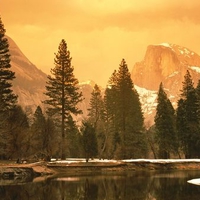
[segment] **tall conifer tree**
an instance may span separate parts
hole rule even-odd
[[[6,30],[5,31],[4,26],[0,17],[0,111],[1,113],[10,109],[15,105],[17,100],[17,96],[13,93],[12,87],[12,83],[11,83],[15,77],[15,73],[9,68],[11,68],[10,61],[9,46],[7,38],[5,38],[5,34]]]
[[[120,141],[119,134],[117,127],[117,108],[118,110],[117,103],[118,98],[117,87],[117,72],[115,69],[113,73],[109,79],[107,87],[105,91],[104,100],[104,117],[105,123],[106,141],[105,145],[106,153],[107,157],[112,158],[114,155],[114,153],[119,145]]]
[[[67,43],[63,39],[58,48],[58,52],[55,56],[55,67],[51,71],[52,76],[48,75],[48,81],[46,87],[47,92],[45,93],[49,99],[43,102],[49,105],[48,114],[52,116],[61,122],[61,133],[62,137],[61,146],[61,156],[63,160],[65,157],[64,147],[65,141],[65,132],[69,123],[67,123],[71,118],[71,113],[76,115],[81,113],[81,109],[78,109],[77,105],[82,99],[82,93],[79,92],[78,81],[75,77],[73,73],[74,69],[71,64],[71,59],[69,50],[67,48]]]
[[[135,158],[144,156],[146,152],[146,142],[144,134],[144,120],[138,93],[134,87],[128,67],[125,60],[123,58],[122,60],[118,70],[117,76],[117,80],[118,100],[118,119],[119,129],[121,137],[122,157],[125,158]]]
[[[141,157],[145,155],[146,151],[146,145],[145,138],[143,133],[144,129],[143,124],[143,116],[140,103],[138,94],[134,87],[128,67],[124,59],[122,59],[118,71],[112,75],[112,79],[110,79],[110,83],[107,89],[105,98],[106,107],[108,115],[109,123],[113,123],[115,131],[114,140],[115,144],[118,143],[116,147],[115,157],[122,158],[132,158]]]
[[[187,124],[186,111],[185,106],[185,102],[182,98],[178,100],[178,102],[176,112],[176,124],[178,140],[180,149],[185,155],[185,156],[187,159],[189,154],[188,141],[188,134],[187,128],[188,130]]]
[[[106,138],[107,136],[105,132],[104,113],[104,104],[103,99],[100,88],[99,87],[96,83],[91,94],[90,105],[89,104],[88,115],[88,121],[93,124],[94,128],[95,128],[95,132],[97,136],[98,148],[99,146],[98,150],[99,158],[103,157],[102,156],[102,154],[105,149],[105,145],[107,138]]]
[[[45,149],[45,140],[47,139],[46,136],[46,120],[43,114],[42,110],[40,106],[38,106],[34,114],[33,123],[31,127],[31,144],[33,151],[32,153],[36,155],[42,159],[46,152]]]
[[[166,159],[170,158],[170,153],[177,153],[177,139],[176,135],[175,116],[175,111],[173,107],[164,90],[162,83],[161,83],[159,88],[157,101],[158,103],[156,110],[155,123],[157,134],[157,138],[159,149],[159,157],[162,158]]]
[[[200,147],[199,127],[198,114],[198,102],[197,95],[192,78],[188,70],[187,69],[186,75],[185,73],[183,84],[183,88],[181,91],[181,98],[178,103],[177,113],[177,117],[178,129],[179,137],[181,140],[186,158],[191,158],[200,157],[199,149]],[[182,126],[186,128],[183,130]]]
[[[13,93],[12,86],[12,81],[13,81],[15,77],[15,73],[11,71],[9,48],[9,46],[7,38],[5,38],[5,33],[6,31],[0,17],[0,144],[1,148],[5,149],[7,148],[8,140],[8,132],[9,134],[8,125],[8,119],[10,114],[10,110],[13,109],[16,104],[17,100],[17,96]]]
[[[88,116],[90,120],[93,124],[95,128],[98,126],[98,122],[103,119],[103,98],[101,94],[101,91],[98,85],[96,83],[91,94],[90,104],[89,105],[88,112]]]

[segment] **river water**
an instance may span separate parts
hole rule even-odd
[[[64,175],[55,177],[38,178],[31,182],[25,183],[19,183],[21,181],[1,180],[0,184],[0,199],[7,200],[200,200],[200,187],[186,182],[191,179],[200,178],[200,171],[195,171],[166,171],[158,172],[160,171],[122,173],[118,172],[107,173],[103,175],[99,175],[67,176]]]

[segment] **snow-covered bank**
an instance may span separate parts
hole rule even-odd
[[[130,170],[181,170],[200,169],[200,159],[133,159],[121,160],[95,159],[89,160],[89,162],[86,162],[85,159],[79,159],[69,158],[63,161],[59,160],[52,160],[51,162],[47,163],[47,167],[51,169],[65,171],[65,168],[69,167],[71,171],[74,168],[79,169],[80,173],[82,169],[90,171],[95,170],[115,170],[123,171]]]
[[[200,159],[133,159],[123,160],[93,159],[88,162],[82,158],[69,158],[65,160],[58,160],[52,159],[51,162],[39,162],[35,163],[17,164],[16,163],[4,164],[0,162],[0,171],[1,171],[7,168],[32,168],[35,173],[40,174],[40,176],[44,176],[57,173],[66,173],[74,175],[75,174],[81,174],[86,172],[88,173],[99,172],[99,173],[107,171],[111,172],[112,171],[124,171],[147,170],[200,170]]]
[[[128,159],[126,160],[122,160],[125,162],[142,162],[157,163],[192,163],[190,162],[200,163],[200,159]]]
[[[166,163],[200,163],[200,159],[127,159],[123,160],[105,159],[91,159],[90,158],[89,163],[123,163],[121,162],[128,163],[137,163],[142,162],[151,163],[161,163],[159,164]],[[51,162],[48,163],[66,164],[79,163],[84,163],[87,161],[83,158],[68,158],[65,160],[61,160],[51,159]]]

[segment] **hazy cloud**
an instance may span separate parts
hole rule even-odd
[[[58,45],[62,38],[66,39],[70,51],[73,58],[73,63],[77,76],[83,79],[92,78],[100,84],[105,84],[114,69],[118,68],[121,59],[125,58],[131,71],[135,62],[139,61],[143,58],[147,45],[152,44],[166,42],[175,43],[189,48],[200,54],[200,46],[197,42],[200,34],[200,0],[146,0],[142,1],[134,0],[45,0],[36,0],[32,1],[28,0],[4,0],[0,8],[0,13],[8,35],[14,39],[27,57],[40,68],[48,73],[53,66],[54,53],[57,51]],[[99,70],[104,71],[102,75]]]

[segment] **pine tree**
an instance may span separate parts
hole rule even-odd
[[[140,157],[145,155],[147,149],[146,148],[146,143],[144,133],[144,120],[141,108],[141,106],[138,93],[137,92],[134,87],[128,67],[125,60],[123,58],[122,61],[119,67],[117,75],[117,83],[118,97],[117,122],[118,124],[121,141],[122,158],[127,158]]]
[[[188,70],[187,69],[186,75],[185,73],[183,84],[183,88],[181,91],[181,98],[178,105],[177,112],[177,117],[178,129],[179,137],[182,143],[186,159],[187,158],[189,158],[200,157],[200,155],[199,151],[200,145],[199,140],[200,142],[199,131],[198,110],[198,101],[196,91],[193,83],[192,78]],[[181,125],[185,127],[184,131]],[[182,114],[182,116],[179,115]]]
[[[189,71],[187,69],[185,76],[184,75],[184,80],[182,84],[183,84],[183,86],[181,92],[181,97],[185,100],[186,100],[190,92],[194,90],[194,84],[191,76]]]
[[[73,114],[77,115],[81,113],[81,110],[78,109],[77,105],[82,99],[82,94],[78,90],[78,81],[75,77],[73,73],[74,69],[71,64],[71,60],[70,53],[67,48],[67,43],[63,39],[60,44],[58,49],[58,53],[56,54],[54,62],[55,62],[55,67],[51,71],[52,76],[48,75],[48,80],[46,88],[47,92],[45,93],[49,99],[43,102],[49,105],[48,112],[49,115],[55,118],[60,122],[61,126],[61,133],[62,137],[61,146],[61,155],[62,159],[65,159],[64,145],[65,141],[65,131],[67,128],[67,121],[69,117]]]
[[[34,114],[33,123],[31,127],[31,134],[32,132],[31,140],[32,154],[33,154],[39,158],[44,158],[44,156],[46,156],[45,142],[46,138],[46,120],[42,111],[41,107],[39,106],[38,106]]]
[[[10,70],[11,67],[10,62],[9,46],[7,38],[5,38],[5,31],[6,31],[0,17],[0,112],[1,114],[10,109],[16,104],[17,100],[17,96],[13,93],[11,80],[12,82],[15,77],[15,73]]]
[[[99,149],[98,148],[99,158],[103,157],[102,156],[102,154],[105,149],[106,137],[105,129],[104,124],[105,126],[104,119],[104,105],[103,98],[101,94],[101,91],[98,85],[96,83],[91,94],[90,102],[88,110],[88,121],[93,124],[94,128],[95,128],[95,132],[97,136],[97,140]]]
[[[13,93],[12,86],[12,81],[13,81],[15,77],[15,73],[10,70],[11,67],[10,62],[9,46],[8,41],[5,37],[5,33],[6,31],[0,17],[0,145],[2,149],[6,148],[8,142],[10,142],[6,140],[9,138],[7,130],[8,126],[8,120],[10,113],[10,112],[14,107],[16,104],[17,100],[17,96]],[[7,157],[6,154],[5,157]]]
[[[188,142],[188,133],[187,129],[188,129],[187,125],[186,112],[185,106],[185,102],[182,98],[178,100],[178,102],[176,112],[176,124],[178,139],[179,144],[180,148],[180,150],[184,153],[186,158],[188,158],[189,153]]]
[[[81,129],[82,135],[83,148],[85,153],[86,162],[88,162],[89,158],[94,158],[97,154],[98,153],[97,140],[94,126],[89,122],[87,121],[82,123],[84,124],[83,125]]]
[[[107,87],[105,91],[104,98],[104,114],[105,130],[106,140],[104,144],[105,144],[106,155],[108,158],[112,158],[114,157],[114,153],[119,145],[120,141],[120,139],[117,127],[117,101],[118,97],[117,86],[117,72],[115,69],[108,82],[108,83]]]
[[[158,102],[156,110],[155,123],[157,134],[157,138],[159,149],[159,157],[162,158],[166,159],[170,158],[170,153],[177,153],[177,143],[175,120],[175,111],[173,107],[164,90],[162,83],[161,83],[159,88],[157,102]]]
[[[88,110],[88,116],[90,120],[94,125],[95,129],[97,127],[98,123],[103,117],[103,99],[101,93],[101,91],[98,85],[96,83],[91,94],[91,97]]]
[[[105,98],[105,108],[107,116],[107,123],[112,125],[113,130],[109,132],[113,134],[113,142],[114,142],[113,146],[115,150],[115,157],[122,158],[132,158],[144,156],[146,152],[146,145],[145,138],[143,133],[144,129],[143,124],[143,115],[141,109],[141,105],[139,100],[139,96],[133,85],[128,67],[124,59],[123,59],[119,67],[118,71],[114,73],[109,81],[110,82],[106,91]]]

